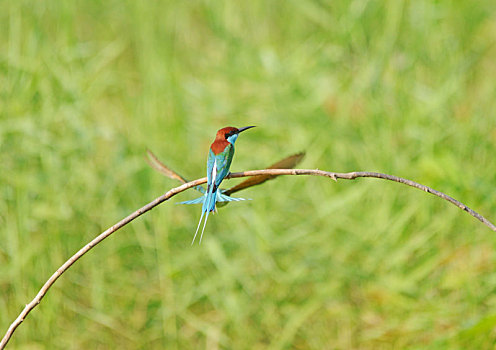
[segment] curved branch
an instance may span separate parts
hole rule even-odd
[[[233,178],[249,176],[262,175],[314,175],[328,177],[334,180],[341,179],[352,180],[361,177],[368,177],[388,180],[404,184],[421,190],[434,195],[447,201],[453,204],[459,208],[467,212],[487,226],[492,230],[496,232],[496,226],[484,217],[459,201],[441,192],[426,186],[410,180],[392,175],[374,172],[361,172],[339,173],[328,172],[319,170],[303,169],[268,169],[264,170],[256,170],[230,174],[229,178]]]
[[[23,322],[25,318],[40,302],[50,288],[63,273],[71,267],[74,263],[95,246],[100,243],[106,238],[135,219],[156,206],[177,194],[197,185],[207,182],[207,177],[195,180],[170,190],[166,193],[131,214],[102,233],[83,247],[62,265],[57,270],[45,283],[33,300],[28,304],[25,307],[19,315],[10,326],[5,335],[0,343],[0,350],[4,349],[17,327]]]
[[[134,212],[102,233],[83,247],[63,264],[57,270],[45,283],[35,297],[22,311],[10,326],[0,343],[0,350],[4,349],[16,329],[24,320],[29,313],[39,304],[48,291],[58,278],[86,253],[106,238],[138,217],[179,193],[206,182],[207,178],[201,178],[172,189]],[[413,181],[392,175],[373,172],[360,172],[340,173],[328,172],[320,170],[304,169],[263,169],[229,174],[226,178],[235,178],[260,175],[313,175],[327,177],[334,180],[341,179],[352,180],[361,177],[369,177],[383,179],[401,183],[406,185],[411,186],[439,197],[453,204],[478,219],[492,230],[496,232],[496,226],[481,215],[455,199],[439,191]]]

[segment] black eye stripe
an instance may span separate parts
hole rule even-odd
[[[232,131],[226,134],[225,135],[225,139],[226,139],[235,134],[237,132],[234,131]]]

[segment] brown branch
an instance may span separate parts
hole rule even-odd
[[[182,192],[188,189],[206,182],[206,178],[200,178],[177,187],[170,190],[166,193],[139,209],[105,231],[83,247],[69,259],[47,280],[33,300],[26,306],[10,326],[5,335],[0,343],[0,350],[4,349],[16,329],[24,320],[29,313],[39,304],[48,291],[58,278],[86,253],[109,236],[135,219],[161,203]],[[305,169],[263,169],[229,174],[226,178],[235,178],[262,175],[312,175],[328,177],[334,180],[341,179],[352,180],[361,177],[369,177],[383,179],[401,183],[406,185],[411,186],[439,197],[453,204],[478,219],[492,230],[496,232],[496,226],[485,218],[462,203],[443,193],[413,181],[392,175],[370,172],[333,173],[319,170]]]
[[[334,180],[341,179],[352,180],[361,177],[368,177],[388,180],[404,184],[421,190],[434,195],[447,201],[453,204],[459,208],[467,212],[487,226],[492,230],[496,232],[496,226],[484,217],[459,201],[441,192],[426,186],[410,180],[392,175],[373,172],[361,172],[339,173],[335,173],[318,170],[306,169],[267,169],[265,170],[259,170],[236,173],[232,173],[228,178],[235,178],[239,177],[261,175],[265,174],[272,175],[314,175],[328,177]]]
[[[10,326],[5,335],[0,343],[0,349],[4,349],[17,327],[23,322],[25,318],[40,302],[50,288],[63,273],[67,270],[86,253],[109,236],[135,219],[156,206],[177,194],[187,189],[206,182],[207,177],[195,180],[170,190],[166,193],[139,209],[105,231],[83,247],[62,265],[57,270],[45,283],[33,300],[28,304],[25,307],[16,319]]]

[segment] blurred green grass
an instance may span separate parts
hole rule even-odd
[[[34,1],[0,2],[0,324],[3,333],[48,277],[75,251],[106,228],[176,184],[146,166],[144,151],[150,147],[163,161],[189,178],[203,177],[208,147],[216,130],[224,126],[259,125],[239,139],[232,171],[260,168],[296,151],[308,151],[303,167],[340,171],[366,170],[390,173],[418,181],[451,195],[495,221],[496,88],[496,6],[492,0],[444,2],[420,1],[162,1],[153,2],[113,1]],[[68,270],[15,334],[9,346],[16,349],[196,348],[271,349],[438,349],[493,348],[496,338],[495,234],[465,213],[436,198],[401,185],[373,180],[334,183],[316,177],[285,177],[249,191],[252,202],[229,205],[209,220],[203,245],[189,247],[200,213],[198,207],[163,204],[113,236]]]

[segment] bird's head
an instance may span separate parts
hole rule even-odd
[[[255,127],[256,126],[248,126],[237,129],[239,128],[231,127],[226,127],[221,129],[217,131],[216,137],[216,141],[218,140],[223,141],[221,140],[226,140],[230,143],[234,145],[235,142],[239,134],[240,133],[248,129]]]

